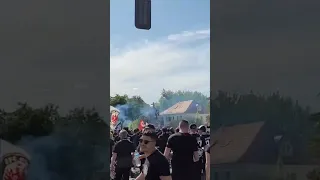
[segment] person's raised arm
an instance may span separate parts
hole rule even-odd
[[[115,166],[117,157],[117,153],[113,152],[112,154],[110,167],[111,167]]]
[[[170,157],[171,148],[166,147],[164,153],[164,155],[169,161]]]
[[[192,141],[193,156],[194,162],[200,161],[199,160],[199,152],[197,151],[199,151],[198,147],[198,143],[196,138],[192,138],[193,143]]]
[[[110,166],[110,168],[113,168],[115,166],[118,152],[119,152],[120,148],[118,143],[116,143],[113,148],[112,153],[111,161]]]

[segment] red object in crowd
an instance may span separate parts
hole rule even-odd
[[[4,180],[24,180],[26,179],[25,172],[18,168],[18,167],[16,168],[14,169],[16,170],[10,169],[12,170],[8,170],[8,172],[4,174]]]
[[[111,118],[111,122],[113,125],[117,124],[118,120],[118,116],[116,114],[112,114]]]
[[[145,124],[143,120],[140,120],[138,128],[140,131],[144,129],[143,128],[145,127]]]

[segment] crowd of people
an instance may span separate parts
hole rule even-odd
[[[168,128],[156,129],[154,125],[150,124],[146,124],[143,130],[137,129],[131,132],[128,128],[124,128],[118,132],[113,132],[111,138],[111,151],[112,153],[110,165],[111,178],[114,180],[128,180],[133,177],[137,180],[210,180],[210,134],[207,130],[208,127],[202,125],[198,127],[194,124],[189,125],[189,121],[181,120],[177,128]],[[133,169],[138,169],[137,171],[133,171]]]

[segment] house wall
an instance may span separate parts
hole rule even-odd
[[[281,177],[285,180],[308,180],[306,174],[317,167],[313,165],[284,165],[281,172],[277,165],[270,165],[248,164],[234,164],[232,165],[211,165],[211,179],[220,180],[244,180],[242,179],[249,180],[278,180],[277,177]]]

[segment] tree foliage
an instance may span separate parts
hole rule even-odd
[[[138,119],[145,114],[144,113],[143,111],[146,110],[147,112],[147,108],[150,108],[150,105],[146,104],[144,100],[139,96],[134,96],[130,98],[128,98],[127,103],[127,105],[125,109],[125,116],[127,116],[130,120],[134,120]]]
[[[62,116],[59,112],[58,106],[51,104],[38,108],[33,108],[26,103],[18,103],[17,109],[11,112],[7,112],[3,110],[0,111],[0,137],[14,144],[18,143],[27,149],[33,158],[33,162],[36,166],[31,165],[29,175],[34,179],[39,179],[44,172],[39,174],[39,164],[43,164],[44,171],[50,171],[50,174],[60,175],[57,177],[51,177],[51,179],[79,179],[92,176],[92,174],[103,167],[103,161],[108,162],[109,158],[107,156],[109,149],[109,141],[108,137],[109,133],[109,127],[102,120],[98,112],[94,109],[86,109],[82,107],[71,110],[66,114]],[[49,177],[42,177],[43,180]],[[105,158],[102,158],[104,154]]]
[[[55,159],[65,159],[53,167],[53,171],[61,174],[65,173],[64,177],[67,179],[76,179],[67,172],[59,172],[65,167],[71,172],[77,172],[77,179],[88,176],[93,171],[100,168],[102,159],[94,156],[97,151],[108,154],[109,148],[108,138],[109,132],[109,128],[103,121],[98,112],[94,109],[88,109],[81,107],[75,108],[63,115],[59,114],[59,106],[51,104],[38,108],[34,108],[25,103],[18,103],[17,109],[11,112],[0,110],[0,137],[11,142],[15,143],[28,136],[38,139],[46,137],[53,137],[63,143],[46,157],[50,159],[50,162]],[[278,92],[267,95],[263,95],[251,92],[246,94],[241,94],[219,91],[216,96],[211,98],[209,104],[207,97],[199,92],[162,90],[160,100],[154,104],[161,111],[168,108],[178,102],[186,100],[194,100],[205,107],[211,108],[210,119],[210,127],[217,128],[221,125],[229,125],[260,121],[266,121],[270,122],[286,131],[297,132],[304,132],[309,131],[309,109],[301,107],[298,102],[283,96]],[[110,105],[121,109],[121,115],[125,116],[130,120],[136,120],[131,129],[136,128],[141,116],[147,116],[145,112],[152,112],[152,107],[148,104],[139,96],[130,97],[127,95],[117,95],[110,97]],[[313,138],[313,150],[319,152],[320,143],[320,139]],[[311,117],[320,124],[320,115]],[[78,156],[83,158],[77,160]],[[199,124],[196,120],[193,123]],[[61,158],[61,154],[66,155]]]
[[[310,120],[315,123],[315,132],[313,136],[311,137],[309,147],[310,151],[313,155],[313,156],[319,160],[320,158],[320,153],[319,155],[320,149],[320,112],[316,113],[315,113],[310,116]],[[320,180],[320,170],[319,168],[315,168],[317,169],[314,169],[307,174],[307,178],[310,180]]]
[[[295,101],[290,98],[282,96],[277,92],[267,95],[254,94],[253,92],[246,94],[238,94],[219,91],[215,97],[211,99],[209,104],[207,97],[199,92],[162,90],[161,97],[156,103],[158,107],[164,109],[180,101],[192,99],[202,103],[209,108],[211,105],[210,123],[212,127],[217,128],[222,124],[227,125],[238,124],[259,121],[268,121],[287,129],[303,131],[306,124],[306,119],[309,115],[309,108],[303,108]],[[50,104],[40,108],[33,108],[25,103],[18,103],[17,110],[10,112],[0,110],[0,136],[12,142],[19,140],[23,136],[45,136],[55,132],[63,132],[63,130],[73,128],[73,133],[93,133],[88,130],[90,126],[99,126],[104,123],[98,113],[94,109],[76,108],[70,111],[64,116],[60,115],[58,105]],[[143,116],[147,116],[145,112],[150,111],[151,107],[139,96],[128,97],[128,95],[118,95],[110,97],[111,105],[117,107],[123,108],[121,114],[133,121],[139,119]]]
[[[312,153],[318,158],[320,158],[320,153],[319,155],[320,149],[320,113],[315,113],[310,116],[310,120],[315,123],[315,132],[311,139],[310,144],[310,149],[311,153]]]
[[[308,126],[309,124],[307,120],[309,115],[309,108],[304,108],[299,105],[298,101],[295,101],[288,97],[284,97],[278,92],[273,93],[269,95],[265,95],[255,94],[252,92],[245,94],[230,93],[221,91],[219,91],[216,97],[211,100],[211,110],[212,114],[210,114],[211,122],[212,127],[216,128],[223,124],[224,125],[230,125],[237,124],[254,122],[259,121],[267,121],[276,125],[283,129],[290,130],[297,130],[301,131],[305,130],[305,126]]]
[[[118,94],[116,94],[116,95],[112,97],[111,95],[110,98],[110,105],[115,107],[119,105],[123,105],[127,103],[128,97],[129,96],[125,95],[122,96]]]
[[[141,120],[137,119],[133,121],[132,121],[129,126],[128,128],[131,130],[134,130],[138,128],[139,126],[140,121]]]
[[[40,137],[49,135],[56,132],[63,132],[66,126],[69,129],[67,130],[70,134],[70,128],[76,127],[77,131],[74,131],[74,133],[79,133],[79,131],[84,130],[80,127],[100,126],[104,124],[104,123],[98,112],[93,109],[86,109],[82,107],[71,110],[64,116],[59,115],[59,107],[53,104],[47,104],[46,106],[39,108],[33,108],[26,103],[18,103],[17,109],[11,112],[7,112],[3,110],[0,111],[1,127],[0,134],[2,138],[11,142],[15,142],[21,139],[21,137],[26,136]],[[84,129],[90,129],[89,127]],[[106,125],[103,126],[106,128]]]
[[[58,107],[52,104],[49,104],[41,108],[34,108],[30,107],[27,103],[18,103],[18,107],[15,111],[11,112],[6,112],[2,109],[0,113],[0,118],[3,124],[1,124],[1,129],[0,134],[3,138],[13,142],[19,140],[23,136],[29,135],[32,136],[44,136],[48,135],[53,131],[56,120],[60,118],[58,111]]]
[[[144,100],[139,96],[134,96],[130,97],[127,95],[120,95],[118,94],[110,98],[110,105],[115,107],[121,110],[121,117],[125,117],[125,120],[130,120],[132,121],[144,115],[144,112],[142,112],[151,106],[147,104],[146,104]]]

